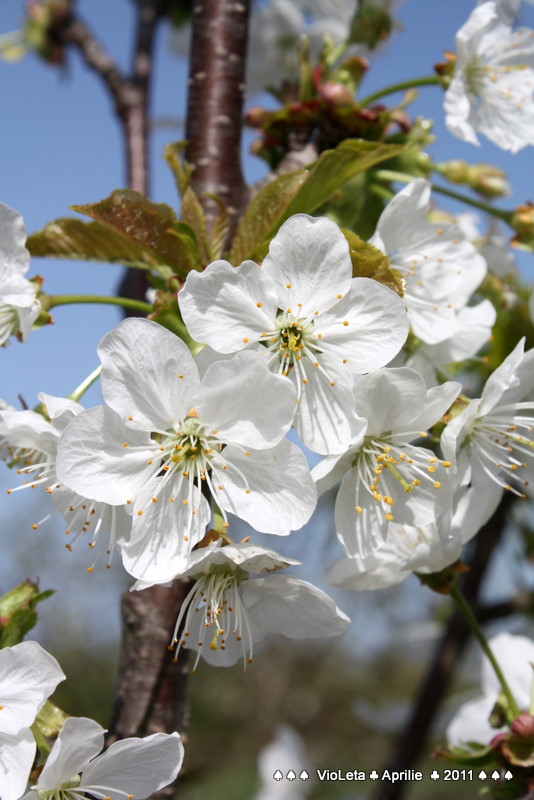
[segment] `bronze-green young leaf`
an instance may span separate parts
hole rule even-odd
[[[26,244],[32,256],[62,258],[68,259],[109,263],[148,270],[155,269],[160,262],[156,254],[136,242],[128,236],[105,224],[97,222],[87,223],[75,218],[61,218],[48,224],[41,230],[29,236]]]
[[[167,205],[154,203],[139,193],[125,188],[125,190],[115,190],[108,198],[93,204],[73,206],[73,209],[111,227],[124,234],[135,242],[151,252],[157,259],[157,264],[170,266],[171,271],[184,278],[188,271],[186,252],[182,243],[169,231],[177,221],[175,212]]]
[[[374,279],[396,292],[399,296],[403,297],[404,291],[402,275],[397,271],[392,269],[388,257],[372,245],[364,241],[352,231],[341,229],[349,244],[349,250],[353,268],[353,277],[365,277]]]
[[[357,174],[366,170],[374,165],[397,155],[404,150],[404,145],[393,145],[356,139],[344,140],[335,150],[324,151],[316,162],[309,167],[279,177],[270,183],[254,196],[247,207],[237,231],[229,257],[232,263],[237,264],[248,258],[262,259],[266,254],[269,243],[284,221],[296,213],[312,213],[322,206],[338,189]]]

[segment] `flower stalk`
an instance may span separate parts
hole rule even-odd
[[[424,86],[435,85],[442,85],[443,81],[438,75],[430,75],[399,82],[386,87],[371,94],[359,101],[359,106],[366,107],[375,102],[376,100],[394,93]]]
[[[504,694],[508,703],[509,713],[509,722],[518,717],[520,713],[517,703],[512,693],[504,675],[490,647],[486,637],[472,610],[457,583],[451,589],[450,594],[458,609],[462,614],[478,641],[485,655],[489,661],[502,688]]]
[[[130,298],[122,297],[94,295],[42,295],[40,299],[44,308],[49,309],[58,306],[76,304],[92,304],[115,305],[120,307],[138,311],[144,314],[150,314],[153,310],[152,304]]]

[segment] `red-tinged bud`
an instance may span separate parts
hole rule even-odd
[[[253,106],[247,110],[245,117],[247,125],[254,128],[260,128],[267,122],[272,113],[259,106]]]
[[[321,98],[328,104],[337,107],[350,105],[354,103],[353,93],[347,87],[340,83],[331,81],[327,81],[319,86],[318,91]]]
[[[511,729],[513,733],[523,738],[529,738],[534,736],[534,716],[527,712],[522,712],[512,723]]]

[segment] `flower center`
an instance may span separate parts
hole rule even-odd
[[[203,648],[207,646],[212,650],[226,651],[229,639],[239,643],[242,652],[244,670],[247,664],[252,663],[253,641],[247,613],[239,592],[239,586],[249,575],[239,568],[234,570],[222,565],[213,567],[208,574],[195,575],[196,582],[181,608],[176,624],[170,649],[176,648],[174,661],[179,661],[179,652],[182,647],[197,649],[197,656],[191,672],[195,673]]]
[[[1,301],[0,302],[0,346],[4,344],[10,335],[16,334],[19,328],[19,318],[16,309],[12,306]]]
[[[533,403],[525,402],[507,406],[502,406],[492,414],[491,413],[480,419],[475,420],[471,435],[462,443],[463,447],[471,441],[476,449],[478,465],[495,483],[523,499],[527,497],[521,489],[528,487],[528,480],[521,479],[521,471],[526,468],[526,459],[534,457],[534,442],[529,435],[534,429]],[[529,414],[516,413],[523,410],[532,412]],[[510,411],[516,412],[512,417]]]

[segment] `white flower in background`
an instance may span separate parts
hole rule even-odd
[[[501,487],[525,498],[525,492],[534,475],[534,438],[532,434],[534,426],[534,402],[530,399],[534,385],[534,349],[524,353],[524,338],[487,380],[481,398],[470,401],[464,410],[449,423],[442,434],[441,445],[446,458],[457,460],[458,481],[462,486],[470,483],[479,490]]]
[[[399,271],[405,280],[405,294],[403,298],[413,333],[425,343],[434,344],[451,337],[458,328],[456,311],[464,306],[471,295],[485,277],[487,264],[464,235],[458,225],[446,222],[429,222],[431,185],[423,179],[416,179],[394,197],[380,216],[375,233],[369,242],[388,256],[392,268]]]
[[[495,4],[508,22],[512,23],[519,11],[522,0],[498,0],[494,0]],[[478,5],[488,2],[490,0],[478,0]],[[534,0],[523,0],[525,2],[532,4]]]
[[[326,36],[336,44],[344,42],[349,34],[351,22],[355,12],[355,3],[344,0],[268,0],[268,2],[254,3],[251,12],[250,25],[249,52],[255,55],[247,61],[247,95],[251,96],[266,89],[267,86],[277,86],[285,79],[295,80],[298,75],[298,45],[300,37],[305,36],[308,40],[313,59],[317,58]],[[172,29],[170,44],[173,51],[179,55],[189,57],[191,33],[189,24]],[[371,53],[368,47],[361,45],[350,47],[349,55],[357,54],[368,58]],[[372,4],[388,12],[395,0],[375,0]]]
[[[0,795],[3,800],[17,800],[25,790],[37,747],[30,727],[49,696],[65,677],[56,660],[35,642],[28,641],[0,650]]]
[[[530,144],[534,144],[534,32],[526,28],[512,31],[506,16],[495,2],[485,2],[475,8],[468,20],[456,35],[456,47],[457,55],[454,75],[445,96],[446,125],[453,134],[468,142],[479,144],[477,132],[483,133],[497,146],[515,153]]]
[[[390,523],[386,541],[379,549],[364,559],[346,558],[336,564],[330,571],[327,579],[329,584],[347,590],[361,590],[380,589],[397,584],[413,573],[429,574],[439,572],[460,559],[462,546],[472,538],[492,515],[500,501],[501,492],[489,491],[484,496],[470,488],[459,490],[454,500],[454,514],[451,508],[433,523],[419,527]]]
[[[361,431],[362,421],[354,418],[352,397],[353,375],[370,372],[388,363],[397,353],[406,339],[408,326],[403,302],[394,292],[375,281],[365,278],[353,278],[348,243],[336,224],[327,219],[298,214],[283,224],[273,240],[262,266],[248,260],[236,268],[225,261],[214,261],[203,273],[190,272],[178,299],[183,318],[192,336],[220,353],[230,353],[254,347],[260,351],[274,372],[289,377],[296,389],[298,405],[294,424],[303,442],[311,449],[320,453],[339,452],[340,444]]]
[[[489,722],[490,715],[502,692],[502,688],[487,658],[482,660],[481,680],[483,696],[460,707],[447,729],[447,740],[451,747],[464,747],[472,742],[488,745],[499,732],[505,731],[507,727],[497,728],[492,727]],[[533,682],[534,644],[528,637],[502,633],[489,639],[489,645],[501,669],[520,710],[526,710],[530,707]]]
[[[58,449],[58,476],[70,489],[83,491],[94,499],[113,504],[131,504],[133,513],[132,537],[122,548],[123,563],[132,575],[149,582],[166,582],[186,568],[191,548],[202,538],[212,513],[202,489],[212,497],[226,520],[227,511],[237,516],[262,532],[285,535],[305,524],[315,508],[315,489],[302,452],[283,437],[290,427],[295,409],[295,392],[290,382],[272,373],[256,352],[246,352],[211,364],[202,377],[186,345],[172,333],[147,319],[127,319],[103,339],[98,349],[103,365],[101,381],[106,406],[80,413],[63,432]]]
[[[466,212],[456,215],[457,223],[466,237],[475,245],[485,260],[489,271],[499,277],[504,277],[516,272],[517,266],[516,258],[509,244],[509,240],[504,233],[502,223],[496,219],[491,219],[485,233],[481,233],[481,224],[479,216],[470,212]]]
[[[10,336],[18,334],[25,341],[35,320],[39,315],[41,308],[36,296],[35,287],[24,277],[29,267],[29,254],[25,246],[26,234],[22,217],[15,211],[0,202],[0,346],[5,344]]]
[[[407,359],[405,365],[417,371],[424,379],[428,387],[437,385],[439,381],[438,376],[449,378],[448,367],[475,357],[478,352],[491,339],[491,331],[496,319],[496,311],[490,300],[484,300],[475,306],[465,306],[455,313],[455,333],[451,337],[436,344],[428,344],[420,341]]]
[[[52,421],[48,421],[43,415],[30,410],[18,411],[9,406],[0,411],[0,456],[14,467],[23,480],[21,485],[7,491],[11,494],[25,488],[36,488],[41,485],[46,489],[56,510],[63,516],[67,524],[66,534],[70,537],[67,549],[72,550],[73,545],[80,537],[87,535],[90,548],[96,548],[95,561],[101,548],[106,544],[105,532],[109,534],[107,549],[109,567],[116,543],[127,538],[131,525],[131,519],[124,509],[93,501],[68,489],[58,481],[56,470],[57,447],[61,432],[77,414],[84,410],[82,406],[68,399],[55,397],[40,392],[39,397]],[[43,519],[33,524],[34,531],[53,515],[49,514]]]
[[[312,470],[319,495],[342,480],[335,503],[335,522],[337,534],[349,558],[365,558],[372,554],[385,540],[392,521],[418,527],[434,522],[450,505],[453,488],[451,461],[440,461],[431,450],[409,443],[428,436],[426,431],[446,412],[461,390],[461,384],[451,382],[427,390],[423,380],[414,370],[388,368],[360,378],[355,387],[355,412],[367,419],[366,429],[356,439],[346,442],[343,454],[328,456]]]
[[[263,577],[250,578],[251,573],[263,575],[299,563],[257,545],[243,544],[220,546],[220,540],[214,544],[194,552],[191,556],[189,568],[182,574],[192,576],[196,582],[182,605],[176,624],[173,640],[177,660],[181,647],[196,650],[195,670],[201,655],[207,662],[217,666],[230,666],[242,659],[244,668],[252,662],[254,645],[271,632],[297,639],[326,637],[341,634],[351,621],[327,595],[312,585],[290,575],[277,575],[267,574]]]
[[[314,787],[314,780],[306,779],[298,779],[304,770],[311,778],[313,771],[305,752],[303,740],[296,730],[287,725],[281,725],[276,729],[274,739],[265,746],[261,751],[258,758],[258,768],[262,784],[252,800],[304,800],[309,797]],[[284,779],[290,770],[295,773],[296,779],[291,780]],[[280,773],[285,777],[277,780],[274,776]]]
[[[23,800],[51,797],[63,800],[81,800],[85,793],[102,800],[123,800],[135,798],[141,800],[174,781],[181,767],[183,758],[183,747],[178,733],[166,734],[160,732],[144,738],[127,738],[112,744],[102,755],[98,755],[104,747],[104,728],[89,718],[68,718],[60,731],[37,782],[24,796]]]
[[[529,297],[528,304],[529,311],[530,317],[532,324],[534,324],[534,287],[532,287],[531,293]]]

